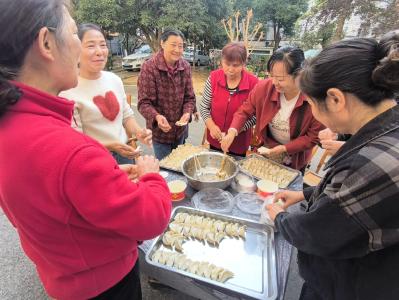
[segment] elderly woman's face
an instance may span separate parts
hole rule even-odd
[[[166,61],[168,64],[177,62],[182,56],[184,47],[184,42],[183,40],[180,36],[170,35],[166,41],[162,42],[161,41],[161,46],[164,52],[164,56]]]
[[[232,62],[222,58],[221,62],[223,70],[228,79],[235,79],[239,77],[244,67],[244,65],[242,62],[238,61],[236,61]]]

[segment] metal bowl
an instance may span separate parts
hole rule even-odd
[[[224,189],[230,185],[232,181],[239,171],[238,166],[232,157],[227,157],[223,171],[226,171],[226,176],[222,178],[217,177],[216,174],[220,169],[222,160],[224,155],[222,153],[214,152],[201,152],[193,155],[187,158],[182,164],[181,170],[187,179],[190,186],[197,190],[211,187]],[[199,175],[195,166],[194,157],[197,157],[201,167]]]

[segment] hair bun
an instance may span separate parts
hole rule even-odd
[[[381,54],[382,50],[385,48],[385,55],[378,63],[372,74],[372,78],[373,82],[376,86],[395,93],[399,92],[399,41],[394,43],[390,43],[389,47],[385,47],[388,46],[379,44],[378,47],[377,53]]]

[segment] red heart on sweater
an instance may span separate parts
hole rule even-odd
[[[120,108],[119,103],[115,95],[112,91],[108,91],[107,93],[106,91],[105,97],[104,97],[100,95],[93,97],[93,101],[100,110],[104,117],[109,120],[111,121],[115,120],[115,119],[119,112]]]

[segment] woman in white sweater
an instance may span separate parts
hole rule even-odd
[[[120,164],[131,163],[137,152],[135,148],[126,144],[129,138],[135,137],[140,141],[151,146],[152,136],[151,131],[140,127],[134,119],[132,110],[127,102],[123,84],[120,78],[116,75],[110,72],[103,71],[107,61],[108,55],[108,50],[105,37],[100,27],[93,24],[82,24],[79,28],[79,37],[82,42],[82,51],[80,59],[79,74],[79,82],[77,87],[62,93],[61,96],[69,99],[75,101],[74,117],[72,123],[73,127],[95,139],[101,143],[111,152],[115,159]]]

